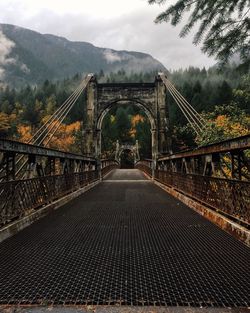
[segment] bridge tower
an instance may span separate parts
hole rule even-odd
[[[137,106],[143,109],[147,116],[151,124],[152,142],[152,159],[156,160],[161,154],[165,154],[171,151],[171,139],[169,129],[169,117],[167,101],[166,88],[159,74],[153,83],[121,83],[99,84],[94,76],[92,78],[88,84],[86,94],[87,98],[87,102],[83,133],[83,139],[84,153],[89,156],[94,156],[100,159],[101,153],[101,132],[102,122],[105,116],[111,108],[119,104],[128,105],[132,103]]]

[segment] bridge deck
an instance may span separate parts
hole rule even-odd
[[[73,201],[0,244],[0,304],[110,304],[175,306],[180,305],[221,307],[226,306],[250,306],[250,271],[249,267],[250,249],[172,197],[148,180],[137,170],[116,170],[110,174],[104,182]]]

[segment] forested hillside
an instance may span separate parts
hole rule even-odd
[[[4,42],[5,49],[2,62],[0,62],[0,73],[4,73],[0,77],[0,86],[1,81],[15,87],[22,86],[28,83],[33,85],[42,83],[45,79],[50,78],[51,80],[62,79],[73,76],[76,72],[87,73],[98,72],[102,69],[105,73],[116,72],[122,68],[126,68],[128,72],[140,73],[155,70],[166,70],[164,66],[158,61],[148,54],[134,51],[121,51],[105,48],[99,48],[88,42],[76,42],[68,40],[65,38],[49,34],[43,34],[27,29],[13,25],[7,24],[0,24],[0,41]]]
[[[173,134],[173,144],[175,150],[184,149],[194,145],[212,142],[249,133],[250,115],[250,75],[245,72],[238,71],[235,67],[229,67],[222,69],[212,68],[208,70],[190,67],[189,69],[176,71],[168,74],[169,78],[188,101],[195,107],[198,112],[202,113],[208,122],[204,138],[196,138],[179,109],[169,95],[167,100],[169,104],[170,112],[171,130]],[[36,129],[47,120],[55,110],[71,93],[79,83],[81,77],[78,73],[72,78],[55,83],[47,80],[38,87],[27,86],[19,90],[11,89],[7,87],[0,90],[0,136],[24,141],[28,141]],[[127,107],[120,106],[116,107],[109,112],[104,119],[102,132],[103,138],[103,150],[106,155],[110,154],[117,139],[121,142],[134,142],[138,140],[141,147],[141,154],[145,157],[150,157],[150,146],[151,139],[150,126],[146,116],[138,107],[132,105]],[[55,137],[50,143],[50,147],[81,152],[81,135],[82,123],[84,123],[85,99],[84,95],[79,99]],[[157,72],[135,74],[127,74],[123,69],[105,76],[102,70],[97,77],[99,82],[153,82]]]

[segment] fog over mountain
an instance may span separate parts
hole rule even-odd
[[[101,69],[106,73],[115,72],[123,68],[128,72],[133,72],[135,73],[153,71],[161,71],[166,69],[161,63],[148,54],[132,51],[118,51],[111,49],[103,48],[99,48],[87,42],[70,41],[65,38],[49,34],[43,34],[24,28],[8,24],[0,24],[0,79],[3,83],[7,83],[16,86],[28,83],[38,83],[42,82],[46,79],[63,79],[74,75],[77,73],[87,73],[91,72],[98,73]]]

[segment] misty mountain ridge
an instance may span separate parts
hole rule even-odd
[[[77,73],[90,73],[88,72],[99,73],[102,69],[105,73],[116,72],[124,68],[128,73],[132,72],[135,73],[155,71],[165,71],[166,69],[161,63],[148,54],[139,52],[129,51],[118,51],[106,48],[99,48],[88,42],[70,41],[65,38],[49,34],[41,34],[35,31],[8,24],[0,24],[0,82],[15,86],[19,86],[23,84],[30,83],[35,84],[40,83],[47,79],[53,80],[56,79],[62,79],[73,76]]]

